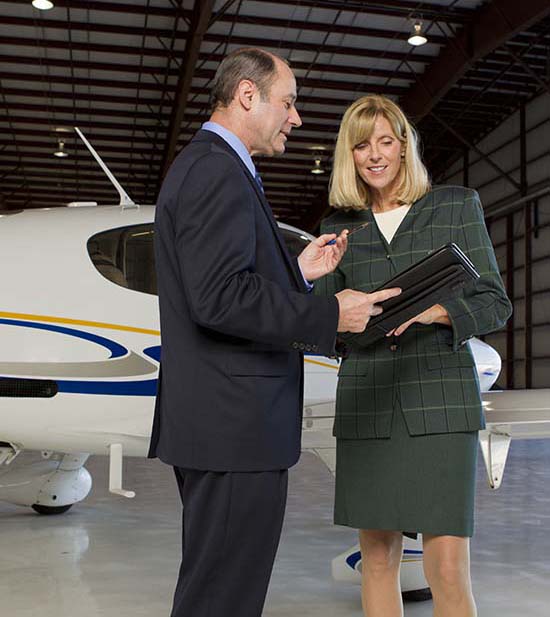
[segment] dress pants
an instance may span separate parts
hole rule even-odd
[[[287,470],[260,472],[215,472],[183,469],[174,467],[183,507],[182,540],[182,559],[171,617],[261,617],[262,611],[280,536],[286,503],[288,476]]]

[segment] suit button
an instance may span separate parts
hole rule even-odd
[[[294,349],[298,349],[299,348],[299,344],[297,342],[293,342],[292,345],[292,346]]]
[[[301,343],[300,342],[299,349],[303,351],[304,349],[305,351],[305,344]]]
[[[305,350],[309,352],[312,351],[312,346],[310,345],[306,345],[305,348]]]
[[[393,257],[389,254],[387,254],[386,257],[387,259],[391,259]]]

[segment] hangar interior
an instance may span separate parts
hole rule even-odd
[[[24,209],[61,207],[74,200],[116,204],[116,193],[71,127],[80,127],[132,198],[142,204],[154,204],[167,166],[209,115],[209,89],[218,63],[231,49],[255,45],[287,57],[296,75],[302,127],[292,132],[284,157],[257,161],[275,218],[315,234],[328,211],[327,198],[333,148],[342,113],[353,100],[367,93],[383,93],[397,100],[413,120],[422,140],[424,157],[434,183],[464,185],[478,190],[506,288],[515,310],[505,329],[485,338],[502,356],[503,368],[497,384],[506,390],[550,387],[550,26],[550,4],[545,0],[231,0],[54,0],[51,10],[34,9],[30,0],[0,0],[0,214]],[[126,459],[127,480],[139,493],[134,503],[107,495],[106,460],[93,459],[94,488],[91,497],[63,517],[41,517],[0,502],[3,560],[1,583],[3,607],[13,615],[68,615],[77,610],[82,617],[167,614],[178,560],[179,511],[171,474],[159,464]],[[513,443],[502,487],[496,493],[487,488],[481,460],[478,469],[477,532],[472,544],[473,581],[482,616],[548,615],[550,448],[543,439]],[[352,531],[331,526],[333,476],[313,455],[307,453],[293,473],[288,517],[265,615],[361,616],[358,587],[334,584],[330,578],[330,559],[356,541]],[[431,615],[430,601],[405,605],[406,616]],[[407,43],[416,23],[428,41],[419,47]]]

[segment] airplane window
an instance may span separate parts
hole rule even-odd
[[[87,247],[90,258],[99,273],[113,283],[126,288],[150,294],[157,295],[157,283],[154,265],[154,258],[153,239],[154,235],[153,224],[144,224],[104,231],[94,235],[88,240]],[[281,228],[281,233],[292,256],[297,256],[309,242],[306,236],[296,231]]]
[[[280,229],[281,232],[291,256],[295,257],[299,255],[305,247],[310,241],[305,235],[292,230],[281,228]]]
[[[133,290],[156,295],[157,291],[157,284],[154,263],[153,236],[153,224],[143,224],[100,232],[89,239],[87,245],[89,255],[98,272],[113,283]]]

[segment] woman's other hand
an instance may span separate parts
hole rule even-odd
[[[442,305],[436,304],[413,318],[407,321],[392,331],[388,332],[386,336],[400,336],[408,327],[414,323],[418,323],[424,325],[430,325],[436,323],[450,326],[451,324],[447,311]]]

